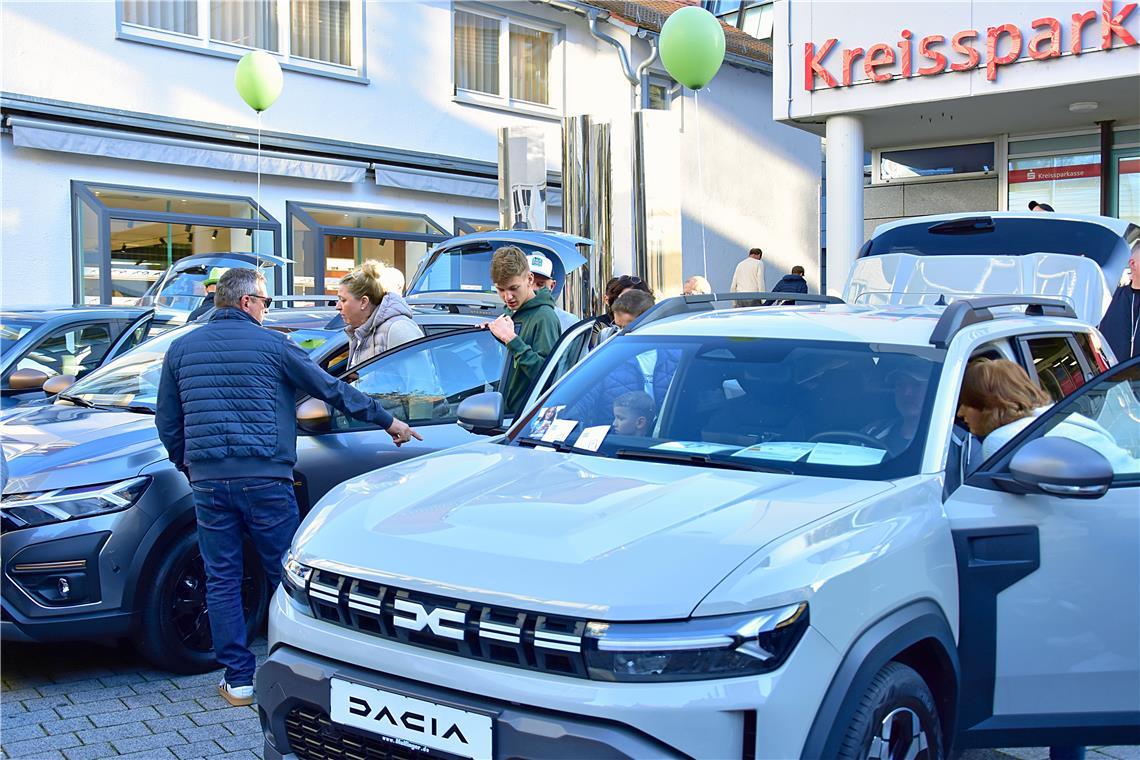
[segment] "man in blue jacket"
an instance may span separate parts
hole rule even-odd
[[[390,434],[397,445],[422,438],[404,422],[395,419],[374,399],[327,374],[283,334],[263,328],[260,321],[273,301],[267,294],[264,276],[255,269],[233,268],[221,275],[215,294],[216,311],[205,324],[173,342],[164,360],[156,410],[157,430],[172,462],[189,477],[194,496],[199,545],[205,566],[207,601],[215,654],[226,670],[218,691],[233,706],[252,704],[255,658],[248,648],[241,598],[243,530],[251,536],[272,588],[280,581],[282,558],[299,524],[299,512],[293,488],[293,467],[296,461],[295,397],[298,390],[321,399],[352,417],[378,424]]]

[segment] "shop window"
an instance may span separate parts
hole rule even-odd
[[[551,107],[558,102],[555,52],[560,36],[558,28],[538,22],[484,12],[457,8],[453,16],[454,78],[454,94],[461,99],[494,105]]]
[[[769,0],[754,2],[735,0],[704,0],[702,5],[721,20],[725,24],[739,29],[750,36],[763,40],[772,39],[773,15],[773,2]]]
[[[879,158],[879,179],[884,182],[922,178],[937,178],[970,175],[985,175],[994,171],[995,148],[993,141],[969,144],[877,151]]]
[[[449,233],[425,215],[378,210],[348,208],[289,202],[287,206],[290,232],[290,257],[293,261],[291,278],[294,293],[302,295],[336,294],[340,279],[367,260],[376,260],[399,269],[404,273],[406,281],[410,281],[421,261],[435,244],[449,238]]]
[[[456,235],[462,235],[496,230],[500,228],[498,220],[484,220],[469,218],[462,218],[456,217],[454,220],[454,231]]]
[[[248,198],[80,183],[73,184],[74,256],[76,271],[76,299],[84,303],[134,304],[173,263],[189,255],[228,252],[260,252],[277,255],[279,250],[280,225]]]
[[[1027,210],[1030,201],[1049,204],[1058,212],[1095,215],[1100,213],[1100,196],[1101,168],[1099,152],[1083,152],[1074,154],[1017,158],[1012,158],[1008,163],[1008,209],[1016,211]]]
[[[208,51],[239,55],[250,49],[260,49],[276,53],[284,64],[338,73],[348,70],[354,75],[363,58],[363,2],[358,0],[243,0],[121,0],[120,35],[130,39],[195,47]]]

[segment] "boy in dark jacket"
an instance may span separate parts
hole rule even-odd
[[[561,334],[561,328],[550,291],[544,288],[536,290],[526,255],[519,247],[505,245],[494,252],[491,264],[491,278],[506,307],[506,313],[484,325],[511,352],[511,371],[508,375],[504,390],[504,410],[508,413],[518,413],[527,390],[538,374]]]
[[[801,266],[793,266],[790,274],[786,275],[777,283],[772,292],[808,293],[808,287],[804,275],[806,270]]]

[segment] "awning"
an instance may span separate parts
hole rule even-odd
[[[369,164],[362,162],[262,150],[259,162],[255,148],[225,147],[207,142],[144,134],[44,120],[13,116],[8,118],[8,125],[12,128],[14,145],[20,147],[151,162],[253,173],[257,172],[259,165],[261,173],[319,180],[343,182],[360,182],[365,176]]]
[[[454,174],[433,170],[404,167],[394,167],[375,164],[375,180],[378,185],[408,190],[456,196],[480,198],[490,200],[498,200],[498,184],[497,179]],[[560,190],[547,186],[547,201],[550,206],[562,207],[562,194]]]

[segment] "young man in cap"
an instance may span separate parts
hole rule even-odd
[[[528,257],[528,262],[535,285],[535,290],[546,288],[552,295],[557,283],[553,276],[553,264],[549,258],[540,253],[530,253]],[[554,310],[559,320],[561,330],[564,331],[579,321],[575,316],[555,305]]]
[[[215,293],[217,284],[222,275],[226,272],[228,268],[222,267],[212,267],[203,283],[206,291],[205,297],[202,303],[192,311],[187,318],[187,322],[193,322],[204,315],[207,315],[213,312],[215,308]]]
[[[1032,199],[1028,204],[1029,211],[1044,212],[1054,212],[1054,208],[1050,204],[1044,203],[1040,203]]]
[[[536,290],[526,254],[517,246],[504,246],[494,252],[491,263],[491,279],[506,308],[506,313],[494,320],[483,324],[494,336],[507,347],[511,355],[511,371],[508,375],[503,392],[505,413],[512,414],[519,412],[527,390],[538,374],[561,334],[559,323],[550,291],[543,288]]]

